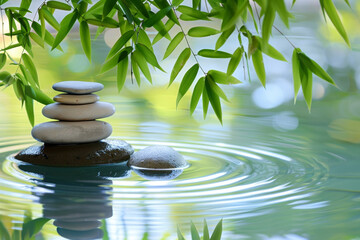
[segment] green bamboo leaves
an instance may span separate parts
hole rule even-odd
[[[338,14],[335,6],[332,0],[320,0],[320,3],[323,10],[328,16],[338,32],[347,44],[349,46],[350,46],[350,42],[347,35],[346,31]]]
[[[176,106],[178,106],[179,102],[189,89],[193,82],[194,81],[199,69],[199,64],[194,64],[185,74],[181,82],[178,93],[176,101]]]
[[[194,37],[205,37],[217,34],[221,32],[213,28],[207,27],[194,27],[190,29],[189,28],[188,34],[189,36]]]
[[[48,1],[46,4],[47,6],[51,8],[56,9],[62,10],[69,11],[71,10],[71,6],[65,3],[57,1]]]
[[[185,48],[179,56],[175,63],[171,73],[170,80],[169,86],[170,85],[171,85],[177,76],[184,66],[188,60],[191,54],[191,52],[190,48]]]
[[[166,50],[164,55],[163,59],[165,59],[171,54],[184,38],[184,36],[183,32],[179,32],[171,41]]]
[[[292,61],[293,63],[293,70],[294,88],[295,102],[301,84],[302,88],[304,97],[308,106],[309,112],[311,108],[312,98],[312,86],[313,78],[312,74],[316,75],[320,78],[330,83],[331,84],[336,85],[332,78],[328,75],[324,69],[306,55],[298,48],[293,51]]]
[[[56,48],[62,41],[70,31],[73,26],[74,25],[77,18],[77,11],[75,11],[64,17],[64,18],[61,22],[59,31],[55,38],[52,48],[52,50]]]
[[[134,34],[135,32],[134,30],[130,30],[122,35],[113,46],[108,54],[107,59],[111,58],[115,54],[129,41]]]
[[[203,234],[202,239],[196,227],[192,221],[190,227],[191,239],[194,240],[201,240],[199,239],[206,240],[221,240],[222,232],[222,220],[220,220],[218,224],[216,226],[210,238],[208,227],[206,220],[204,220]],[[178,240],[185,240],[185,239],[179,227],[177,229]]]
[[[89,27],[87,22],[86,21],[82,21],[80,24],[80,28],[79,28],[81,43],[84,51],[90,63],[91,61],[91,39]]]

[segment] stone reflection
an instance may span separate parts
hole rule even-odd
[[[150,169],[152,170],[145,169],[141,169],[134,167],[132,167],[132,170],[141,177],[148,180],[159,181],[163,180],[163,181],[167,180],[171,180],[176,178],[183,173],[183,169],[166,170]]]
[[[113,214],[111,198],[112,182],[109,178],[122,178],[130,176],[130,168],[124,163],[120,164],[115,164],[92,167],[70,168],[60,168],[23,164],[19,165],[20,169],[31,174],[35,174],[43,179],[35,181],[36,185],[44,190],[32,193],[39,198],[39,202],[43,207],[43,217],[53,219],[59,235],[67,239],[82,240],[101,239],[104,233],[100,228],[102,219],[110,218]]]

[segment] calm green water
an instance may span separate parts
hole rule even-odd
[[[201,109],[196,110],[194,116],[190,118],[188,107],[190,96],[186,96],[176,111],[175,106],[177,86],[167,87],[168,75],[154,72],[155,86],[144,83],[140,89],[133,85],[129,79],[125,89],[120,95],[116,91],[114,71],[98,76],[100,65],[109,50],[101,37],[93,45],[94,58],[92,65],[87,65],[86,58],[82,55],[77,33],[63,46],[65,53],[53,53],[49,56],[46,50],[35,51],[42,88],[51,96],[57,94],[49,88],[53,83],[63,80],[95,80],[105,84],[105,90],[100,92],[101,100],[114,103],[117,113],[107,120],[113,125],[112,139],[123,139],[132,144],[136,151],[151,145],[165,145],[173,147],[183,155],[191,165],[182,174],[173,180],[161,179],[149,180],[128,168],[123,164],[91,168],[62,169],[33,166],[12,161],[9,156],[37,142],[30,137],[31,128],[11,89],[0,92],[0,220],[10,233],[21,228],[25,215],[31,211],[33,218],[45,217],[50,219],[36,239],[92,239],[89,235],[97,236],[104,235],[111,239],[141,239],[146,232],[150,239],[176,239],[176,229],[178,225],[189,237],[189,224],[191,220],[202,230],[203,219],[208,220],[211,230],[220,219],[224,220],[224,239],[302,239],[360,239],[360,105],[358,68],[360,55],[357,51],[351,52],[341,44],[317,41],[312,37],[321,27],[304,27],[295,25],[296,34],[288,33],[290,39],[301,47],[331,72],[339,88],[330,87],[315,78],[312,113],[310,115],[302,98],[293,106],[291,74],[289,63],[281,63],[265,58],[269,77],[266,92],[255,78],[249,84],[247,78],[241,86],[231,86],[224,89],[232,102],[224,105],[224,123],[222,127],[210,111],[208,120],[203,120]],[[291,52],[283,38],[275,38],[274,44],[288,57]],[[93,230],[75,238],[70,229],[81,225]],[[205,62],[205,68],[223,68],[226,62],[201,59]],[[36,123],[47,121],[41,114],[41,105],[36,105]],[[169,59],[161,64],[170,71],[175,59]],[[163,52],[166,46],[161,43],[156,46],[156,51]],[[194,46],[209,44],[209,48],[214,47],[210,43],[193,41]],[[111,41],[112,31],[104,35],[106,41]],[[243,80],[242,68],[238,69],[236,76]],[[102,224],[106,231],[97,229]],[[302,17],[311,23],[313,19]]]

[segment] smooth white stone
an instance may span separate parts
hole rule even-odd
[[[108,117],[114,114],[116,108],[112,104],[105,102],[99,102],[101,101],[90,104],[78,105],[68,105],[57,103],[53,103],[46,106],[42,109],[42,114],[46,117],[53,119],[61,120],[66,121],[82,121],[91,120]]]
[[[54,121],[56,122],[47,122],[36,125],[32,130],[31,135],[38,141],[50,144],[69,144],[82,143],[93,142],[101,140],[106,138],[110,136],[112,132],[112,128],[110,124],[100,121],[92,121],[70,122]]]
[[[54,84],[53,87],[54,90],[68,93],[73,94],[87,94],[99,91],[103,89],[104,88],[103,84],[98,83],[94,82],[73,81],[62,81],[64,82],[59,82]]]
[[[96,102],[99,100],[99,96],[94,94],[79,95],[67,94],[59,94],[52,99],[55,101],[64,104],[75,105],[88,104]]]

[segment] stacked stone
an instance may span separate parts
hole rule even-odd
[[[115,110],[114,106],[109,103],[99,101],[99,96],[92,93],[102,90],[104,86],[101,83],[74,81],[66,81],[53,84],[53,89],[64,93],[58,95],[54,97],[55,103],[45,106],[42,111],[44,116],[58,121],[47,122],[36,125],[32,131],[32,136],[37,140],[49,144],[73,144],[95,142],[106,138],[110,136],[112,132],[112,128],[110,124],[96,119],[105,118],[114,114]]]

